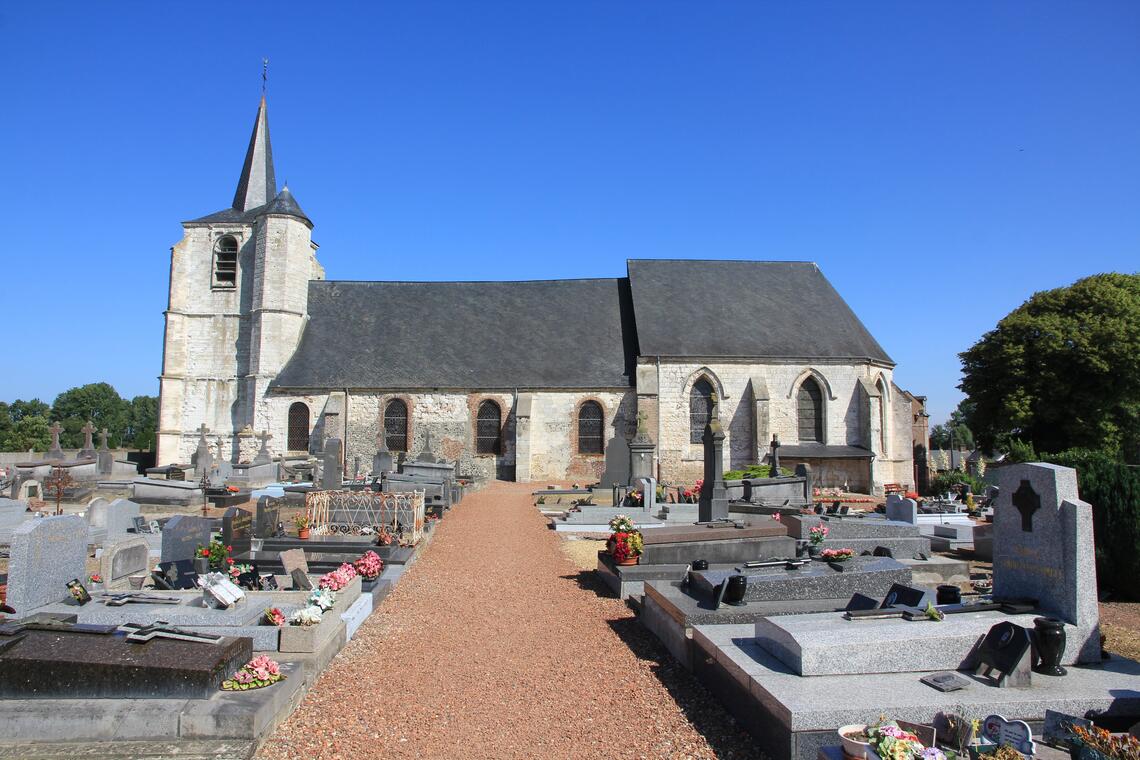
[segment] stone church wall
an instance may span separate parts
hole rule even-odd
[[[636,397],[632,390],[587,393],[545,391],[532,393],[528,438],[520,443],[520,449],[529,445],[527,480],[531,481],[576,482],[583,484],[595,482],[625,484],[628,479],[628,441],[635,418]],[[587,400],[597,401],[603,409],[603,454],[582,454],[578,452],[578,414],[580,406]]]

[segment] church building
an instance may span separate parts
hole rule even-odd
[[[811,463],[818,484],[880,494],[885,483],[914,484],[914,397],[892,383],[894,363],[813,262],[630,259],[624,277],[514,282],[327,281],[310,234],[314,226],[288,188],[277,189],[266,106],[262,97],[232,205],[218,212],[183,223],[184,237],[172,249],[160,398],[158,464],[190,462],[203,424],[232,462],[251,461],[266,430],[274,457],[303,457],[319,451],[329,436],[344,440],[345,473],[368,473],[378,446],[415,455],[426,447],[468,475],[532,481],[625,482],[629,472],[628,444],[640,423],[656,445],[657,475],[664,483],[690,484],[702,475],[702,434],[716,393],[725,439],[725,463],[734,468],[765,461],[773,435],[779,437],[781,464]]]

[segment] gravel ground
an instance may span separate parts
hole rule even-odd
[[[469,497],[441,523],[425,552],[317,681],[300,706],[259,751],[258,758],[339,758],[353,756],[404,758],[757,758],[749,737],[697,683],[644,631],[624,602],[600,594],[592,571],[582,571],[560,547],[561,541],[533,506],[530,484],[495,483]]]

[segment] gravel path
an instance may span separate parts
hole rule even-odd
[[[709,695],[641,628],[624,602],[598,594],[592,572],[580,572],[560,549],[560,540],[532,505],[530,484],[494,483],[464,500],[437,528],[430,546],[322,675],[297,710],[258,752],[261,758],[343,758],[351,756],[397,758],[754,758],[751,740]]]

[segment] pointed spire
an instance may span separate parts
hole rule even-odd
[[[306,222],[311,229],[312,223],[304,213],[289,189],[287,183],[281,191],[259,214],[271,214],[291,216],[299,218]]]
[[[243,213],[270,202],[277,194],[268,124],[266,99],[263,93],[259,106],[241,175],[233,203],[233,208]]]

